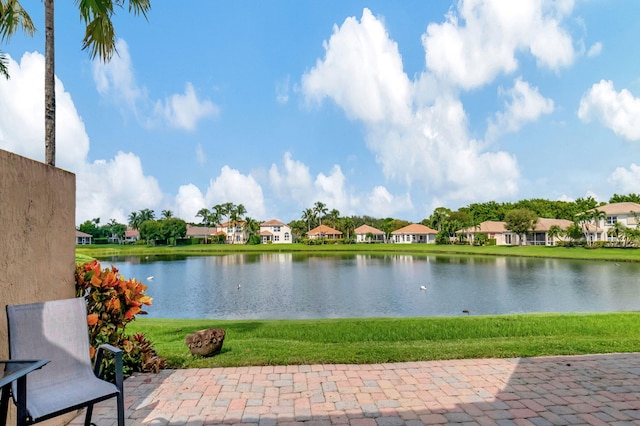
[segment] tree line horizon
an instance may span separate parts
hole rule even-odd
[[[530,229],[532,221],[535,227],[536,218],[566,219],[578,223],[578,215],[606,204],[590,196],[572,201],[549,200],[540,198],[526,199],[513,202],[491,202],[473,203],[454,211],[445,207],[438,207],[426,218],[418,222],[413,222],[392,217],[378,218],[367,215],[341,216],[337,209],[329,209],[325,203],[318,201],[311,207],[303,210],[300,219],[294,219],[287,224],[291,229],[294,240],[301,238],[312,229],[323,224],[342,232],[346,239],[352,239],[355,228],[365,224],[381,230],[387,235],[396,230],[413,223],[419,223],[429,227],[444,236],[452,236],[459,230],[474,227],[485,221],[504,221],[511,218],[514,233],[522,234],[526,228],[524,223],[528,221]],[[180,218],[176,218],[171,210],[162,210],[161,215],[157,220],[153,209],[143,209],[129,213],[128,224],[119,223],[113,218],[107,224],[100,226],[100,217],[85,221],[76,229],[91,235],[95,238],[108,238],[115,235],[123,238],[127,227],[138,230],[141,238],[146,241],[185,238],[187,225],[196,226],[209,226],[228,223],[236,227],[240,222],[249,235],[247,243],[260,243],[258,234],[261,221],[247,216],[245,205],[228,202],[215,205],[211,209],[205,208],[199,210],[195,217],[200,217],[200,222],[187,222]],[[632,202],[640,204],[640,194],[631,193],[626,195],[614,194],[607,203]]]

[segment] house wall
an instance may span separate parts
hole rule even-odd
[[[75,244],[75,174],[4,151],[0,149],[0,233],[2,240],[0,247],[0,298],[2,305],[0,316],[0,359],[8,359],[8,338],[5,309],[5,305],[45,301],[74,297],[75,293],[74,278]],[[11,408],[8,424],[15,424],[15,407]],[[44,424],[61,424],[70,417],[63,417]]]
[[[273,244],[288,244],[292,243],[292,239],[293,239],[290,227],[285,225],[278,226],[279,230],[280,231],[276,231],[276,226],[271,226],[261,227],[261,230],[265,230],[272,233],[271,240]],[[288,234],[288,238],[285,238],[285,234]]]

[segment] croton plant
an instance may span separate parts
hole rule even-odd
[[[165,366],[166,362],[157,356],[151,344],[143,334],[137,334],[130,336],[126,335],[125,328],[128,323],[134,320],[137,314],[146,314],[142,307],[151,305],[153,299],[145,294],[146,286],[136,279],[125,279],[114,266],[103,269],[98,261],[93,261],[77,265],[75,274],[76,286],[76,296],[86,298],[88,314],[87,319],[89,328],[91,357],[93,358],[98,346],[105,343],[121,348],[124,352],[123,356],[125,376],[135,371],[156,371]]]

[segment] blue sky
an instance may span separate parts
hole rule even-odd
[[[590,196],[606,202],[612,194],[640,193],[640,55],[638,51],[640,4],[637,0],[533,1],[327,1],[269,0],[258,2],[192,0],[179,9],[174,2],[154,1],[148,22],[120,10],[115,18],[119,54],[109,64],[93,63],[81,48],[83,29],[73,2],[56,2],[57,166],[77,174],[76,223],[97,217],[125,222],[130,212],[142,209],[168,210],[190,222],[200,208],[230,201],[244,204],[250,216],[261,221],[276,218],[286,222],[300,218],[302,211],[320,200],[343,215],[366,215],[420,221],[441,205],[454,210],[474,202],[544,198],[561,201]],[[10,56],[10,81],[0,80],[0,148],[44,161],[43,99],[44,39],[42,3],[23,2],[39,30],[34,38],[17,35],[0,48]]]

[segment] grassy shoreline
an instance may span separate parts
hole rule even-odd
[[[477,358],[500,358],[626,352],[640,352],[640,312],[623,312],[600,314],[539,314],[408,318],[354,318],[311,320],[215,320],[138,318],[127,326],[127,333],[144,332],[153,343],[159,355],[166,358],[172,368],[194,368],[263,365],[322,364],[364,364],[426,360]],[[192,357],[184,342],[186,335],[195,331],[213,327],[224,328],[227,333],[221,354],[210,358]]]
[[[164,319],[139,317],[127,327],[127,333],[142,332],[148,336],[161,356],[174,368],[309,364],[376,363],[442,359],[524,357],[534,356],[626,352],[640,352],[640,313],[635,312],[599,314],[536,314],[452,317],[335,319],[317,320],[250,320],[234,321],[210,319]],[[292,244],[288,245],[209,245],[173,247],[123,246],[78,246],[76,250],[77,261],[115,256],[140,256],[169,255],[204,256],[249,253],[301,253],[329,255],[335,254],[517,256],[525,257],[630,262],[640,262],[640,250],[604,248],[595,249],[528,246],[518,247],[488,247],[384,244],[365,244],[313,246]],[[222,354],[209,358],[193,358],[184,343],[186,335],[195,331],[212,327],[223,327],[227,332]]]
[[[572,248],[537,246],[490,246],[482,247],[459,245],[378,244],[324,245],[310,246],[301,244],[261,245],[229,245],[164,246],[152,247],[141,245],[104,245],[76,246],[77,254],[99,259],[114,256],[122,256],[133,255],[141,256],[152,255],[169,255],[206,256],[245,253],[277,253],[342,254],[369,254],[434,255],[513,256],[524,257],[609,261],[624,262],[640,262],[640,250],[636,249],[606,248],[590,249],[579,247]]]

